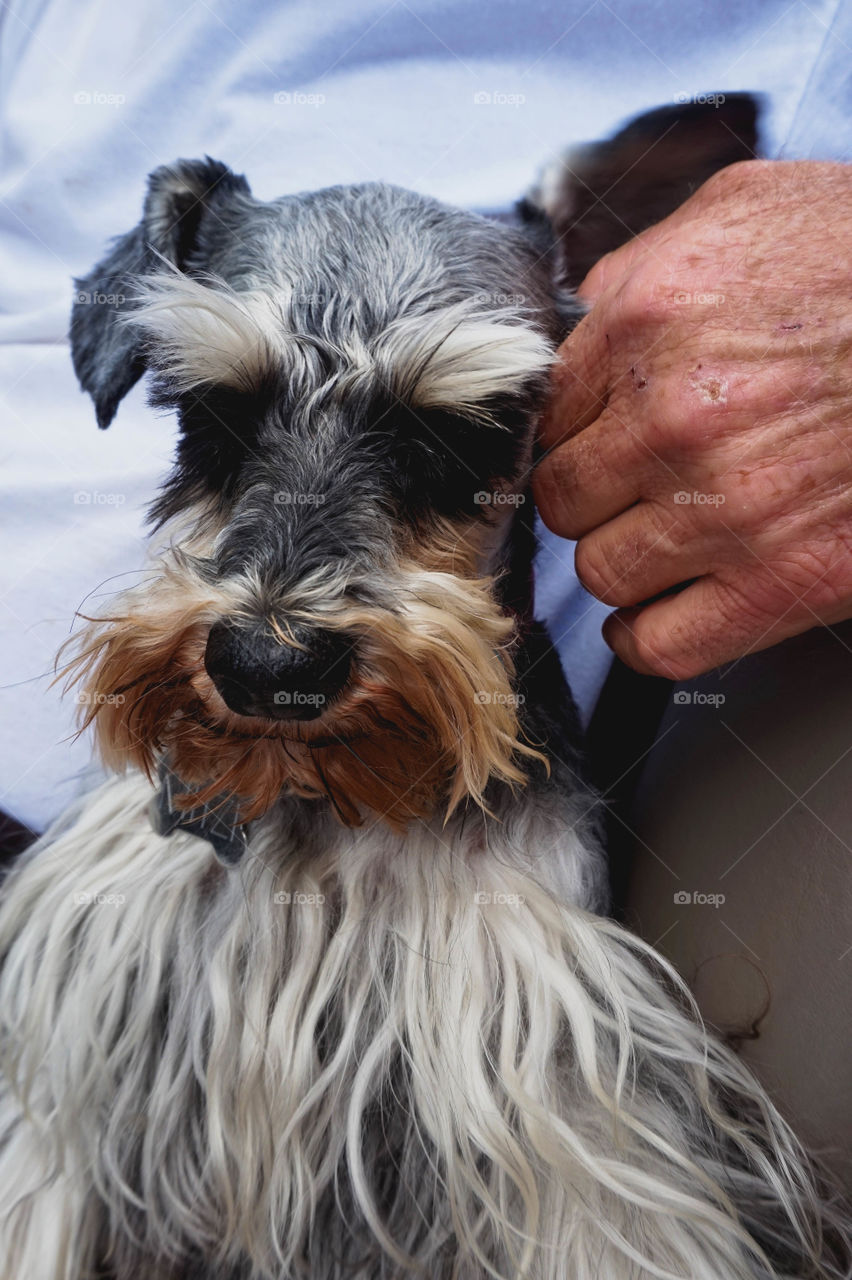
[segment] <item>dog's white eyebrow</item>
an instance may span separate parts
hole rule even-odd
[[[337,342],[329,337],[334,327],[324,326],[322,336],[306,332],[299,326],[302,295],[278,284],[274,293],[255,289],[239,291],[215,277],[197,279],[178,272],[160,272],[144,278],[124,322],[141,327],[150,338],[150,361],[181,392],[213,384],[251,391],[271,375],[279,376],[295,390],[309,394],[320,388],[329,366],[317,358],[321,350],[332,356],[338,388],[348,390],[370,378],[416,408],[455,408],[472,411],[491,398],[511,393],[553,363],[554,346],[517,307],[484,310],[476,298],[431,310],[411,311],[372,333],[360,331],[354,323]]]
[[[260,291],[237,292],[220,280],[205,282],[176,271],[156,273],[143,278],[134,297],[135,307],[122,315],[122,322],[140,327],[149,339],[156,340],[148,347],[152,365],[167,376],[178,391],[188,391],[213,383],[248,391],[262,381],[284,354],[279,341],[284,317],[270,295]]]
[[[371,354],[375,369],[401,397],[417,408],[457,408],[473,411],[490,399],[519,391],[530,378],[550,367],[554,357],[554,345],[515,309],[505,308],[485,313],[472,311],[469,303],[462,303],[418,317],[403,317],[381,334]]]

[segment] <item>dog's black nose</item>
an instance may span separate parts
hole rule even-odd
[[[206,646],[205,667],[227,706],[238,714],[284,720],[312,720],[318,718],[346,684],[351,666],[351,643],[343,633],[288,626],[282,630],[286,643],[267,626],[248,627],[223,619],[211,626]]]

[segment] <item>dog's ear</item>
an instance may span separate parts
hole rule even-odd
[[[580,145],[555,158],[519,206],[520,216],[541,239],[547,230],[556,255],[556,283],[574,289],[601,257],[673,212],[716,171],[738,161],[756,158],[758,101],[752,94],[708,94],[691,102],[662,108],[639,116],[607,141]]]
[[[164,258],[180,271],[189,263],[202,268],[204,238],[222,222],[219,216],[226,202],[251,193],[245,178],[232,172],[225,165],[208,157],[204,160],[182,160],[158,168],[150,174],[141,222],[131,231],[116,240],[110,253],[86,275],[75,280],[76,294],[72,312],[70,334],[73,364],[81,386],[93,398],[99,427],[106,428],[114,417],[119,403],[145,371],[145,359],[137,328],[119,322],[122,312],[131,305],[138,278],[156,270]]]

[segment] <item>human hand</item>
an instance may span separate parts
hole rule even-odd
[[[604,625],[604,638],[623,660],[638,671],[682,680],[813,627],[852,618],[852,166],[811,162],[744,162],[716,173],[673,215],[598,262],[578,292],[593,308],[561,346],[541,436],[547,455],[535,471],[534,494],[545,523],[557,534],[575,539],[578,577],[597,598],[618,607]],[[678,593],[651,598],[685,583]]]

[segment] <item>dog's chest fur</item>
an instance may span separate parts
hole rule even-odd
[[[106,784],[29,872],[30,890],[53,919],[54,947],[47,947],[31,998],[32,1007],[51,1004],[56,1014],[26,1046],[22,1066],[49,1072],[51,1091],[73,1090],[76,1103],[55,1122],[70,1151],[102,1168],[104,1149],[111,1151],[108,1196],[128,1238],[144,1237],[152,1254],[207,1252],[226,1234],[234,1255],[274,1269],[276,1251],[309,1250],[314,1274],[328,1275],[362,1246],[374,1277],[387,1262],[352,1194],[353,1181],[367,1187],[385,1222],[398,1224],[413,1251],[422,1251],[423,1220],[438,1237],[453,1230],[435,1178],[468,1092],[471,1115],[482,1106],[482,1091],[493,1090],[496,1116],[500,1087],[488,1064],[501,1039],[494,996],[556,928],[555,902],[591,907],[599,904],[603,869],[593,835],[592,800],[585,792],[546,784],[521,797],[495,797],[503,812],[491,819],[470,808],[448,822],[416,824],[400,835],[377,822],[353,833],[339,825],[321,802],[289,801],[257,824],[241,866],[228,871],[216,861],[207,842],[185,833],[161,841],[150,828],[151,787],[138,774]],[[134,1278],[135,1247],[122,1259],[120,1275]]]

